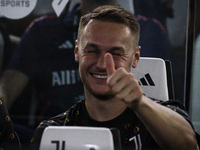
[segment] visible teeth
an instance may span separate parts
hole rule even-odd
[[[96,78],[103,79],[107,79],[107,75],[97,75],[93,74],[94,77]]]

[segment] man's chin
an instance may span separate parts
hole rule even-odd
[[[101,94],[93,93],[93,95],[97,98],[101,100],[106,100],[110,99],[114,97],[114,95],[109,93],[110,94]]]
[[[92,87],[88,85],[90,84],[85,84],[85,87],[84,87],[86,91],[87,91],[92,95],[97,98],[101,100],[107,100],[114,97],[114,96],[111,92],[109,88],[110,87],[104,86],[98,86]],[[94,90],[94,89],[98,89],[99,90]],[[87,83],[86,81],[85,83]]]

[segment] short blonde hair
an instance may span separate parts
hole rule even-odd
[[[78,39],[79,41],[82,34],[83,30],[87,24],[88,24],[90,20],[94,19],[98,20],[103,21],[113,22],[123,24],[127,26],[131,29],[132,34],[139,38],[140,27],[136,19],[133,14],[129,11],[123,8],[123,7],[111,5],[103,5],[105,6],[101,6],[95,9],[91,12],[81,17],[78,32]]]

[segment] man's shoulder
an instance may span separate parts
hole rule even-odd
[[[182,116],[187,120],[190,122],[190,118],[186,109],[182,103],[178,100],[172,100],[164,101],[150,98],[153,100],[153,101],[172,110],[173,110],[173,111],[178,113]]]
[[[51,118],[48,120],[46,120],[40,123],[39,127],[55,126],[64,126],[73,125],[73,120],[75,115],[76,116],[78,110],[79,112],[80,108],[84,102],[84,100],[82,100],[78,102],[74,105],[68,110],[67,111],[56,116]]]
[[[159,100],[151,98],[153,101],[167,107],[171,107],[169,108],[174,107],[176,107],[181,109],[185,111],[185,108],[183,104],[178,100],[170,100],[172,99],[165,101]]]
[[[35,131],[33,140],[31,141],[33,145],[33,147],[36,147],[36,150],[39,145],[42,135],[46,127],[53,126],[73,126],[74,118],[77,114],[77,110],[78,112],[79,110],[83,104],[84,102],[84,100],[82,100],[78,102],[74,105],[68,110],[67,111],[56,116],[51,118],[48,120],[42,121]]]
[[[55,126],[63,126],[67,117],[68,117],[69,111],[69,110],[65,112],[58,115],[47,120],[42,121],[39,125],[39,127]]]

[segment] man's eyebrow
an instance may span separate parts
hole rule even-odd
[[[89,43],[84,46],[86,47],[92,47],[98,49],[99,49],[99,46],[95,44],[91,43]]]
[[[116,51],[126,52],[125,51],[124,47],[120,46],[114,46],[116,47],[112,47],[108,50],[111,52]]]
[[[125,52],[125,48],[121,46],[116,46],[109,48],[108,51],[111,52],[118,51]],[[101,49],[100,48],[97,44],[91,43],[89,43],[85,45],[85,48],[90,47],[97,49]]]

